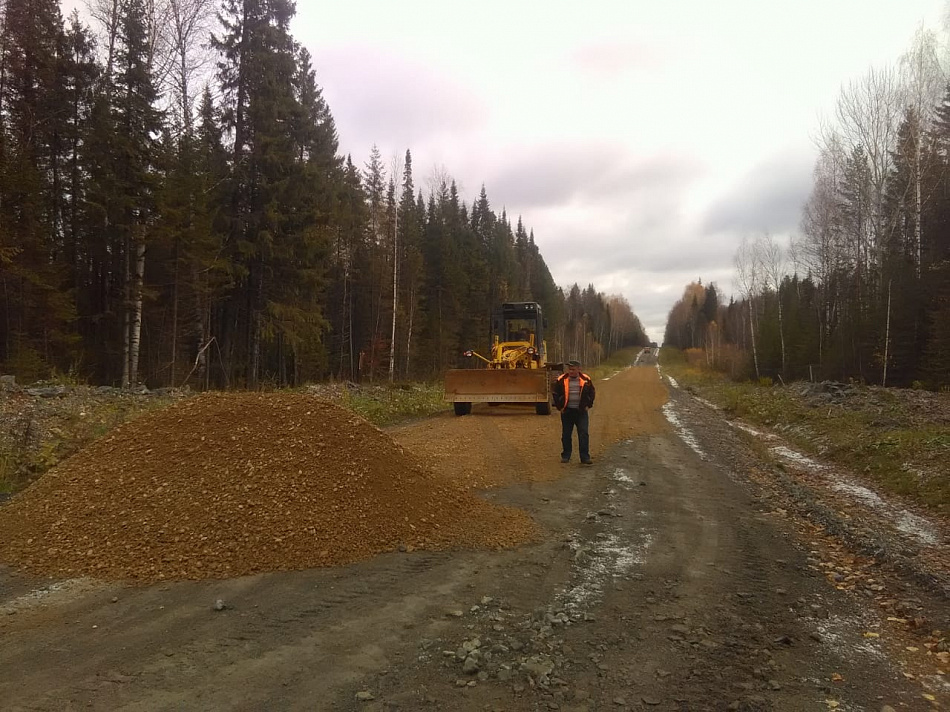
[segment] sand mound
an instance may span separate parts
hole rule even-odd
[[[149,581],[178,578],[215,578],[347,563],[399,548],[505,547],[524,542],[536,533],[530,517],[518,510],[492,505],[447,478],[427,470],[381,430],[345,410],[309,396],[285,394],[205,394],[126,423],[49,472],[27,490],[0,508],[0,560],[38,573]]]

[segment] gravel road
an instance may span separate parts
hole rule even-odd
[[[854,534],[854,509],[837,511],[745,432],[726,423],[721,414],[662,380],[655,365],[645,363],[599,383],[597,405],[591,415],[594,467],[559,463],[559,420],[510,407],[476,407],[470,417],[441,416],[391,431],[405,448],[496,502],[528,511],[545,531],[540,542],[504,551],[393,552],[349,566],[264,574],[220,581],[174,582],[139,588],[81,580],[52,582],[26,579],[0,568],[0,710],[340,710],[352,712],[506,710],[932,710],[950,705],[946,640],[949,603],[940,586],[925,586],[926,573],[882,552],[872,557]],[[945,548],[946,532],[935,523],[931,538],[917,544],[924,565],[927,551]],[[887,527],[879,527],[878,540],[891,536]]]

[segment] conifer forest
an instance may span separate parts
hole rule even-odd
[[[339,152],[337,129],[308,51],[292,37],[293,0],[94,0],[85,14],[64,17],[56,0],[1,0],[0,10],[0,370],[26,380],[68,375],[98,384],[228,388],[296,384],[315,379],[392,380],[436,378],[468,348],[487,348],[491,307],[505,301],[539,301],[548,317],[548,346],[555,359],[575,355],[592,364],[618,348],[646,343],[642,327],[627,301],[576,285],[561,288],[554,282],[529,226],[491,203],[486,187],[467,200],[448,174],[435,181],[414,174],[411,147],[393,157],[367,146],[368,160],[359,162]]]

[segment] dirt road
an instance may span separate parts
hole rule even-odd
[[[0,710],[585,710],[929,710],[950,704],[938,627],[947,630],[947,597],[908,579],[908,569],[861,557],[827,532],[833,527],[811,515],[796,484],[720,414],[667,385],[649,362],[598,383],[598,401],[591,418],[594,467],[559,463],[559,419],[482,405],[464,419],[446,415],[393,431],[398,441],[495,501],[524,508],[544,527],[544,540],[514,550],[392,553],[346,567],[134,588],[83,581],[60,582],[47,588],[0,570]],[[942,548],[947,540],[941,530],[928,546]]]

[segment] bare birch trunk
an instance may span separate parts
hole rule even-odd
[[[176,380],[177,346],[178,324],[179,292],[179,241],[176,237],[174,252],[173,289],[172,312],[171,358],[170,363],[170,370],[169,385],[174,388]]]
[[[128,388],[130,384],[130,327],[131,293],[130,241],[126,237],[125,244],[123,269],[124,273],[123,300],[123,318],[122,363],[121,388]]]
[[[192,288],[194,292],[194,324],[192,330],[193,346],[195,350],[197,363],[196,368],[199,383],[203,383],[207,386],[206,380],[207,376],[207,349],[204,348],[208,340],[206,332],[205,309],[202,296],[200,272],[196,263],[192,263],[191,270]]]
[[[106,25],[108,38],[107,42],[108,46],[107,56],[106,71],[105,75],[107,83],[111,85],[114,64],[116,40],[118,35],[119,15],[119,0],[112,0],[110,9],[108,13]]]
[[[406,346],[405,375],[408,381],[410,374],[411,343],[413,327],[414,303],[414,290],[410,289],[409,300],[409,309]]]
[[[915,224],[916,260],[916,275],[919,281],[921,276],[922,260],[922,220],[921,159],[921,150],[919,132],[918,130],[917,143],[915,154]],[[890,286],[889,288],[889,299],[890,297]]]
[[[755,330],[753,314],[754,314],[754,302],[751,297],[749,300],[749,320],[751,344],[753,354],[755,374],[757,381],[760,377],[759,364],[757,354],[757,349],[755,335]]]
[[[887,374],[889,351],[889,336],[891,309],[891,282],[889,279],[888,286],[888,293],[887,310],[885,335],[884,358],[882,383],[882,387],[886,387],[887,379]]]
[[[136,254],[135,269],[133,277],[132,304],[132,318],[129,351],[129,370],[130,386],[138,382],[138,374],[140,347],[140,342],[143,308],[143,294],[146,246],[142,227],[137,227],[139,233],[135,241],[135,250]]]

